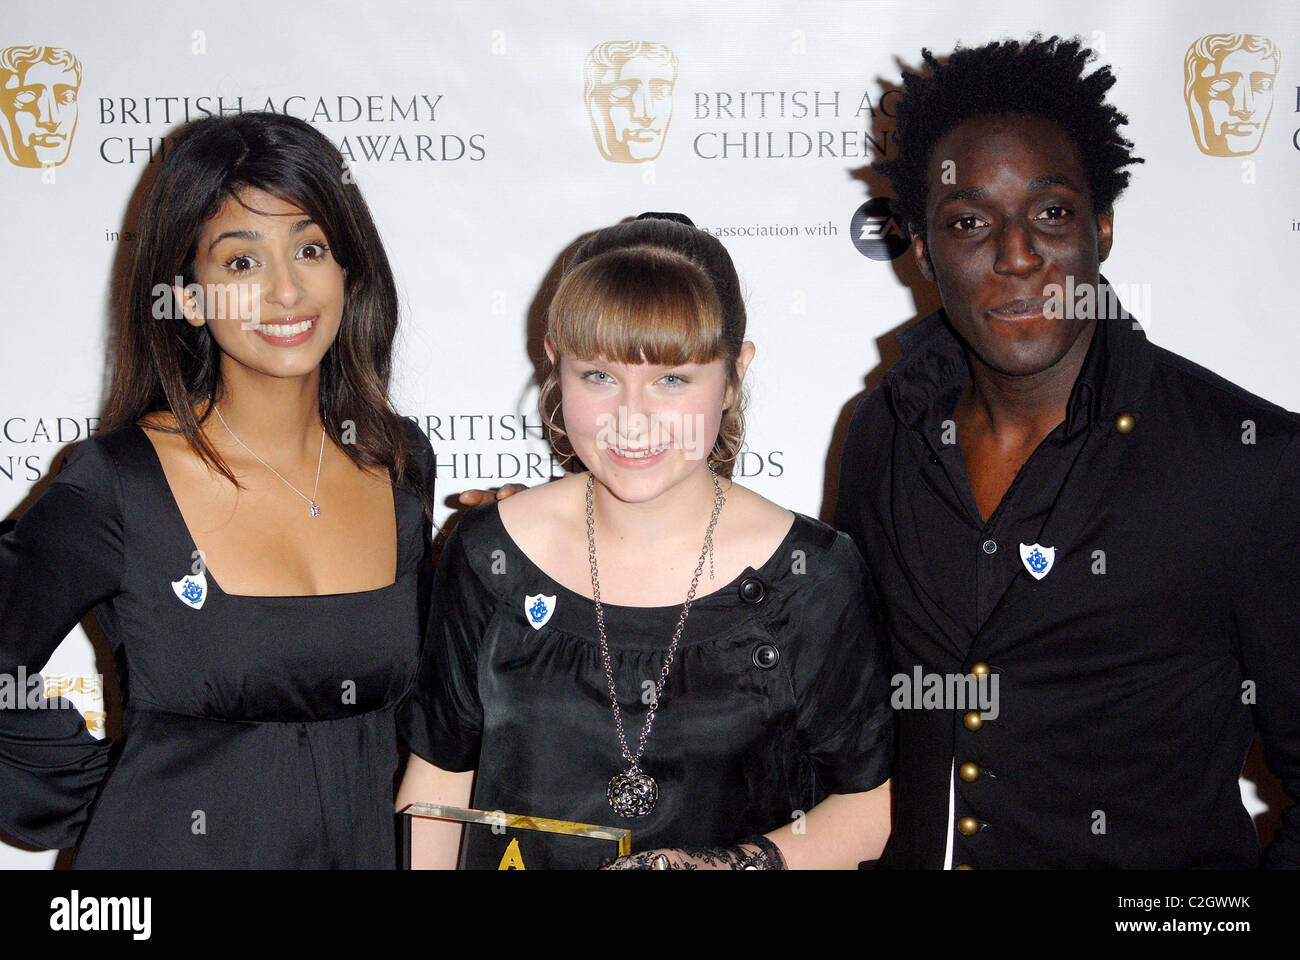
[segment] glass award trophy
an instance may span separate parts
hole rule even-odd
[[[402,810],[402,838],[404,867],[410,868],[410,845],[412,820],[416,818],[463,824],[463,830],[458,869],[598,869],[604,861],[631,853],[631,832],[627,829],[507,813],[502,811],[487,811],[428,803],[412,803]]]

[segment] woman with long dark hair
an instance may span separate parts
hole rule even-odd
[[[41,710],[0,710],[0,827],[38,847],[77,847],[77,867],[395,867],[392,783],[398,764],[395,712],[411,681],[419,649],[419,581],[427,556],[434,460],[425,437],[392,410],[387,394],[398,308],[393,276],[367,207],[329,140],[301,120],[272,113],[203,119],[182,131],[165,158],[143,208],[102,431],[75,449],[66,467],[0,544],[0,671],[36,673],[74,624],[91,610],[113,646],[123,701],[123,736],[115,743],[91,739],[76,711],[58,701]]]
[[[732,471],[743,440],[742,383],[753,354],[737,272],[721,243],[679,215],[650,214],[594,233],[571,259],[548,310],[545,346],[549,363],[539,403],[556,449],[581,468],[560,479],[469,510],[450,536],[435,577],[422,671],[408,704],[411,755],[398,803],[428,802],[630,829],[633,852],[616,867],[705,868],[854,867],[879,855],[889,831],[889,769],[892,740],[886,647],[864,595],[864,564],[848,537],[807,516],[794,514],[735,482]],[[455,830],[427,821],[417,825],[415,864],[453,866],[458,858]],[[583,865],[581,849],[524,835],[517,854],[528,868]],[[486,831],[468,834],[463,864],[495,867],[504,857]]]

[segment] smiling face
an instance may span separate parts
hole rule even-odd
[[[1062,290],[1099,282],[1099,265],[1109,255],[1112,226],[1110,212],[1093,212],[1086,174],[1079,153],[1068,133],[1055,122],[1038,116],[980,117],[955,127],[936,143],[929,164],[925,235],[914,239],[914,250],[923,273],[938,284],[946,314],[977,362],[1003,375],[1020,376],[1042,373],[1058,365],[1095,321],[1053,298],[1053,285]]]
[[[0,99],[6,122],[4,140],[12,162],[19,166],[34,167],[58,165],[67,159],[78,116],[78,79],[75,70],[45,61],[27,64],[20,73],[8,73],[4,76]]]
[[[734,400],[734,390],[729,387],[725,360],[672,365],[634,364],[556,355],[548,339],[546,349],[553,362],[558,360],[563,420],[568,438],[578,458],[613,495],[624,502],[649,502],[706,468],[708,457],[718,436],[724,409]],[[753,353],[753,344],[746,343],[737,362],[737,378],[742,378]]]
[[[340,327],[345,297],[345,272],[333,258],[323,229],[295,204],[251,187],[225,202],[216,215],[203,226],[196,245],[194,272],[201,291],[189,287],[182,298],[187,321],[196,326],[207,325],[223,354],[223,373],[230,362],[267,377],[288,378],[314,375]]]

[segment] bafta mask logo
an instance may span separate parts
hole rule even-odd
[[[1271,40],[1263,36],[1248,34],[1211,34],[1199,38],[1189,47],[1185,59],[1185,98],[1195,139],[1202,152],[1212,156],[1227,157],[1251,154],[1258,148],[1273,105],[1275,81],[1280,68],[1280,52]]]
[[[19,45],[0,49],[0,108],[4,115],[0,133],[8,159],[16,166],[38,168],[62,164],[67,158],[78,119],[78,93],[82,78],[82,65],[72,53],[60,47]]]
[[[676,55],[663,44],[639,41],[607,41],[596,46],[587,55],[584,66],[584,98],[597,147],[607,160],[624,164],[655,160],[660,154],[671,118],[673,89],[677,78],[678,61]]]

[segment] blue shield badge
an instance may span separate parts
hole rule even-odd
[[[1053,568],[1056,552],[1055,548],[1042,546],[1036,543],[1028,545],[1021,543],[1019,547],[1023,563],[1030,574],[1037,580],[1042,580]]]
[[[187,575],[180,580],[171,582],[172,588],[177,597],[187,606],[197,610],[202,608],[208,592],[205,575],[201,572],[197,574]]]
[[[548,596],[540,595],[526,595],[523,604],[527,620],[534,630],[539,630],[550,620],[556,605],[556,599],[554,595]]]

